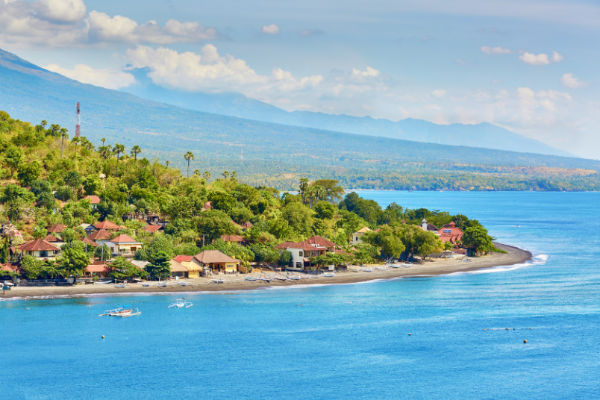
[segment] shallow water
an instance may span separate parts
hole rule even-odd
[[[104,297],[0,302],[0,340],[2,344],[0,398],[13,399],[283,398],[463,399],[530,398],[596,398],[600,397],[600,275],[600,193],[392,192],[369,191],[360,193],[385,205],[392,201],[411,208],[424,207],[460,212],[481,220],[500,241],[532,250],[536,257],[533,263],[443,276],[343,285],[277,289],[221,294],[200,294],[186,296],[195,303],[190,309],[168,309],[168,305],[180,295],[164,296]],[[103,310],[124,304],[139,307],[143,315],[127,319],[97,317]]]

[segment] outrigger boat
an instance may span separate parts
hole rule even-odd
[[[247,281],[256,281],[259,279],[257,278],[252,276],[248,276],[244,279]]]
[[[289,275],[288,274],[287,279],[292,280],[300,280],[301,278],[300,276],[296,275]]]
[[[184,308],[189,308],[193,306],[193,303],[182,298],[180,298],[175,300],[175,302],[168,306],[168,308],[179,308],[177,309]]]
[[[214,278],[216,279],[212,279],[212,282],[216,284],[223,284],[224,282],[224,280],[220,278]]]
[[[334,277],[335,277],[335,273],[331,272],[327,273],[325,273],[321,276],[325,277],[329,277],[327,278]]]
[[[137,309],[116,308],[117,309],[108,310],[101,314],[98,315],[101,316],[105,316],[128,317],[140,315],[142,313],[136,308]]]

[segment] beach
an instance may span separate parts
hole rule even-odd
[[[479,257],[458,257],[435,259],[429,259],[421,264],[402,264],[398,269],[382,265],[372,265],[360,267],[349,267],[347,271],[336,271],[333,276],[291,272],[288,274],[301,278],[297,280],[278,280],[277,276],[286,276],[286,272],[254,271],[250,274],[220,275],[208,278],[171,280],[166,282],[166,286],[159,286],[157,282],[128,283],[125,287],[117,287],[113,284],[79,284],[72,286],[51,286],[37,287],[17,286],[6,292],[1,298],[31,298],[76,297],[94,295],[113,295],[143,293],[156,293],[199,292],[253,290],[269,287],[276,287],[318,284],[346,284],[370,281],[422,276],[434,276],[524,263],[532,258],[532,254],[528,251],[512,246],[496,243],[497,247],[507,253],[496,253]],[[270,278],[270,283],[262,280],[250,281],[246,280],[247,276]],[[213,279],[221,279],[223,283],[215,283]]]

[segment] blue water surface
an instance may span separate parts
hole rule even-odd
[[[600,398],[600,193],[458,192],[391,192],[365,191],[360,194],[386,205],[393,201],[410,208],[424,207],[463,213],[480,220],[499,241],[529,249],[537,256],[532,264],[470,273],[345,285],[261,290],[249,292],[189,295],[195,306],[188,309],[168,309],[176,295],[0,301],[0,372],[0,399],[254,399],[563,399]],[[127,319],[97,317],[104,310],[125,304],[140,308],[142,315]]]

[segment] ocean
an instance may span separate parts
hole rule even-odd
[[[533,251],[533,263],[443,276],[411,278],[355,284],[269,289],[247,292],[187,294],[195,306],[185,309],[167,308],[181,294],[64,299],[0,301],[0,398],[5,399],[363,399],[600,399],[600,193],[470,192],[416,192],[364,191],[359,194],[385,205],[393,201],[405,207],[446,210],[479,219],[499,241]],[[139,307],[143,315],[126,319],[97,317],[103,310],[123,305]]]

